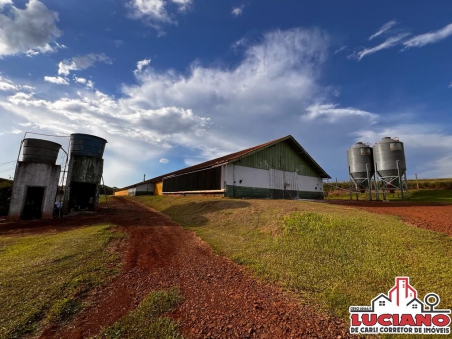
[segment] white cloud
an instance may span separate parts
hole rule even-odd
[[[16,128],[13,127],[10,131],[4,131],[1,133],[0,134],[21,134],[23,133],[22,130],[20,130]]]
[[[73,57],[71,60],[65,60],[59,63],[58,74],[68,76],[71,71],[78,70],[84,70],[92,66],[97,62],[102,62],[108,64],[112,64],[112,60],[107,56],[103,53],[99,54],[92,53],[84,56]]]
[[[13,4],[11,0],[0,0],[0,9],[1,9],[6,6],[8,5],[12,5]]]
[[[158,161],[161,163],[165,164],[169,163],[169,160],[165,158],[162,158]]]
[[[0,55],[12,55],[22,53],[26,53],[31,56],[35,54],[55,51],[49,43],[62,35],[61,31],[57,28],[56,23],[58,20],[58,13],[50,10],[41,2],[37,0],[30,0],[26,5],[25,9],[20,9],[13,6],[7,1],[3,1],[1,8],[8,3],[9,15],[0,13]]]
[[[65,85],[69,85],[69,83],[67,79],[62,77],[57,77],[45,76],[44,79],[45,81],[50,82],[56,84]]]
[[[3,91],[16,91],[20,90],[20,86],[19,86],[15,84],[10,80],[2,77],[1,75],[0,78],[0,90]]]
[[[236,53],[241,47],[246,47],[248,40],[246,38],[242,38],[236,41],[232,44],[232,47]]]
[[[348,46],[342,46],[342,47],[336,50],[333,54],[335,55],[347,49]]]
[[[243,14],[244,5],[240,5],[242,6],[234,7],[233,8],[231,14],[236,17],[237,17]]]
[[[88,133],[101,136],[109,141],[108,148],[133,164],[151,159],[157,162],[162,158],[170,159],[172,148],[180,149],[186,159],[206,160],[282,136],[291,133],[303,133],[304,141],[313,130],[299,120],[306,112],[306,108],[312,105],[314,99],[324,98],[326,91],[317,83],[327,56],[328,38],[319,30],[292,29],[285,31],[275,31],[265,34],[260,42],[247,45],[241,62],[233,68],[224,68],[216,66],[204,66],[198,63],[192,64],[188,73],[180,74],[172,70],[158,72],[149,65],[136,75],[137,85],[123,85],[123,97],[115,98],[97,91],[91,92],[69,87],[55,100],[56,93],[49,95],[40,93],[39,97],[22,92],[0,101],[0,110],[10,112],[14,116],[50,132],[65,134],[74,132]],[[270,135],[263,136],[263,131],[268,130],[268,126],[272,126]],[[118,169],[108,168],[112,174]]]
[[[452,82],[451,82],[448,87],[448,88],[452,88]]]
[[[293,29],[285,31],[275,31],[265,34],[259,42],[245,45],[242,60],[234,67],[220,67],[193,63],[188,72],[180,73],[173,70],[157,71],[149,65],[135,76],[137,83],[123,85],[121,97],[111,96],[96,90],[87,90],[79,86],[67,87],[59,93],[40,93],[36,95],[27,91],[0,92],[0,125],[12,127],[12,123],[31,123],[29,129],[37,128],[44,132],[67,134],[77,132],[98,135],[108,140],[105,158],[105,170],[106,182],[111,185],[124,186],[140,181],[144,172],[157,176],[154,166],[162,159],[180,158],[187,164],[194,164],[262,143],[289,134],[294,136],[327,172],[347,173],[345,151],[353,142],[353,138],[374,142],[385,136],[398,136],[405,142],[410,173],[428,173],[434,167],[422,168],[423,164],[431,164],[452,154],[452,137],[438,128],[402,125],[407,119],[387,120],[401,115],[396,112],[376,112],[332,103],[336,90],[321,84],[320,77],[329,46],[328,37],[318,30]],[[90,81],[86,78],[74,77],[74,82],[84,86]],[[168,171],[177,170],[172,160],[165,167]]]
[[[94,87],[94,83],[90,80],[88,80],[84,78],[74,76],[74,82],[80,84],[82,84],[86,86],[86,88],[93,89]]]
[[[345,118],[349,118],[350,117],[354,118],[358,117],[365,118],[368,122],[372,124],[376,123],[378,119],[378,115],[376,114],[350,107],[346,108],[337,108],[338,105],[332,104],[317,104],[309,106],[307,109],[308,114],[304,116],[304,120],[313,120],[324,117],[329,123],[334,123]]]
[[[423,34],[413,37],[404,42],[405,48],[416,47],[422,47],[428,44],[436,43],[451,36],[452,36],[452,24],[450,24],[439,30]]]
[[[397,35],[389,38],[381,44],[371,48],[366,48],[358,52],[356,52],[348,56],[348,58],[361,60],[364,57],[382,50],[391,48],[401,43],[409,34],[410,33],[401,33]]]
[[[22,85],[16,84],[12,81],[2,76],[0,76],[0,91],[15,91],[26,90],[31,91],[35,90],[35,88],[27,85]]]
[[[161,0],[130,0],[127,4],[130,10],[130,17],[134,19],[138,19],[142,20],[150,26],[158,30],[161,35],[162,33],[162,27],[166,24],[177,24],[177,22],[172,14],[168,13],[168,2],[171,2],[177,5],[179,13],[186,11],[192,6],[192,0],[173,0],[169,1]]]
[[[396,21],[391,21],[389,22],[384,24],[376,33],[369,37],[369,40],[371,40],[386,33],[391,30],[391,28],[398,24],[397,23]]]
[[[60,62],[59,65],[58,74],[65,75],[65,76],[69,75],[71,71],[78,70],[77,66],[74,62],[66,61],[62,61],[64,62]]]
[[[143,68],[149,65],[151,61],[151,59],[143,59],[145,60],[138,61],[137,64],[137,68],[134,72],[135,74],[140,73],[142,72]]]
[[[189,9],[192,5],[192,0],[172,0],[172,2],[178,5],[179,11],[185,11]]]
[[[75,75],[74,80],[76,83],[85,84],[87,83],[87,80],[85,78],[77,77]]]

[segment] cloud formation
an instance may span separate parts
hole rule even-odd
[[[62,77],[57,77],[45,76],[44,79],[45,81],[50,82],[55,84],[64,85],[69,85],[69,83],[67,79]]]
[[[156,157],[157,164],[171,148],[181,147],[185,150],[187,159],[206,160],[263,142],[261,132],[284,116],[283,123],[275,125],[273,132],[277,137],[289,134],[289,130],[301,123],[300,118],[307,113],[305,108],[311,105],[313,98],[325,95],[317,83],[321,70],[321,66],[327,57],[328,37],[320,30],[293,29],[285,31],[275,31],[265,34],[259,43],[246,45],[241,63],[231,69],[193,63],[188,74],[179,74],[173,70],[157,71],[150,66],[142,67],[140,73],[136,73],[137,84],[122,85],[122,97],[116,98],[97,91],[84,91],[77,87],[70,86],[55,100],[57,93],[33,95],[20,91],[0,102],[0,108],[39,128],[55,133],[66,134],[76,131],[99,135],[115,144],[108,144],[129,161],[134,162]],[[74,82],[83,84],[83,78],[74,78]]]
[[[402,43],[402,41],[410,34],[408,33],[401,33],[397,35],[392,37],[387,38],[384,42],[374,47],[370,48],[366,48],[358,52],[356,52],[348,56],[348,58],[353,59],[361,60],[364,57],[372,54],[382,50],[391,48]]]
[[[398,24],[397,23],[396,21],[391,21],[389,22],[384,24],[376,33],[369,37],[369,41],[390,31],[392,27],[393,27]]]
[[[241,15],[242,15],[244,7],[246,6],[244,5],[240,5],[242,6],[234,7],[233,8],[231,14],[236,17],[240,16]]]
[[[37,0],[30,0],[26,5],[25,9],[20,9],[13,6],[11,2],[3,0],[0,4],[0,10],[7,8],[8,10],[7,14],[0,13],[0,56],[13,55],[22,53],[26,53],[30,56],[41,53],[54,51],[54,47],[49,44],[51,42],[61,36],[62,33],[55,24],[58,22],[58,13],[50,10],[41,2]]]
[[[157,166],[164,166],[160,159],[171,159],[169,166],[177,163],[194,164],[262,143],[291,133],[322,166],[328,165],[326,170],[345,168],[343,150],[350,146],[350,139],[365,126],[372,126],[376,131],[386,125],[378,112],[372,112],[349,106],[343,107],[335,103],[334,91],[321,85],[321,73],[328,54],[329,40],[323,31],[313,29],[293,29],[284,31],[278,30],[266,33],[258,42],[246,44],[240,62],[233,67],[203,65],[194,61],[188,72],[180,73],[173,70],[155,70],[150,64],[135,75],[136,83],[122,85],[122,93],[118,98],[95,90],[87,90],[75,84],[84,85],[87,79],[75,77],[73,82],[62,91],[51,95],[29,93],[22,90],[6,92],[0,98],[0,107],[10,119],[20,123],[30,123],[33,129],[65,135],[76,132],[98,135],[108,140],[106,167],[105,171],[107,182],[118,186],[131,184],[148,168],[147,173],[157,176],[164,171],[161,167],[158,173],[152,171]],[[375,141],[379,139],[367,139],[363,141]]]
[[[90,80],[88,80],[84,78],[74,76],[74,82],[80,84],[82,84],[86,86],[86,88],[93,89],[94,87],[94,83]]]
[[[71,71],[80,70],[84,70],[94,65],[95,63],[100,62],[108,64],[112,64],[112,60],[107,56],[103,53],[99,54],[92,53],[84,56],[73,57],[71,60],[65,60],[59,63],[58,68],[59,66],[58,73],[60,75],[68,76]]]
[[[452,24],[450,24],[436,31],[431,32],[415,36],[415,37],[411,38],[404,42],[404,44],[407,48],[416,47],[422,47],[426,45],[436,43],[447,38],[452,35]]]
[[[347,117],[359,117],[367,119],[369,123],[373,124],[378,121],[378,115],[376,114],[354,108],[351,107],[347,108],[338,108],[336,104],[316,104],[308,107],[307,110],[308,114],[304,116],[304,120],[312,120],[324,117],[329,123],[334,123]]]
[[[375,53],[382,50],[391,48],[400,45],[404,45],[403,51],[409,48],[419,47],[423,47],[429,44],[433,44],[452,36],[452,24],[449,24],[441,29],[409,38],[408,37],[411,33],[399,29],[396,34],[387,38],[384,42],[376,46],[369,48],[360,48],[346,58],[360,60],[364,57]],[[390,21],[382,26],[379,30],[368,39],[370,40],[389,33],[394,33],[393,27],[398,24],[396,21]],[[341,51],[339,50],[335,52]]]
[[[133,72],[136,74],[141,73],[143,69],[144,68],[150,64],[151,60],[152,59],[143,59],[145,60],[138,61],[137,64],[137,69]]]
[[[164,25],[171,24],[177,24],[177,22],[173,15],[168,12],[169,3],[177,4],[178,12],[186,12],[192,5],[192,0],[171,0],[167,1],[163,0],[131,0],[126,3],[130,11],[129,16],[133,19],[137,19],[141,20],[150,26],[156,29],[161,33]]]
[[[0,91],[18,91],[20,90],[20,86],[17,85],[12,82],[12,81],[1,76],[0,77]]]

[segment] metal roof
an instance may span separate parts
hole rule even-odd
[[[172,172],[141,182],[119,189],[119,190],[123,190],[135,187],[144,184],[162,181],[164,177],[174,176],[223,165],[237,161],[244,157],[278,143],[285,141],[289,143],[300,157],[301,157],[314,168],[321,178],[331,178],[321,167],[305,150],[291,135],[290,135],[271,141],[237,152],[211,160],[192,166],[176,171]]]

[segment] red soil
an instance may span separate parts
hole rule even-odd
[[[209,246],[198,238],[193,232],[186,230],[163,215],[141,205],[124,198],[118,198],[113,200],[109,211],[93,215],[72,217],[43,221],[23,222],[0,228],[0,233],[8,233],[53,232],[88,224],[107,221],[115,223],[127,236],[117,248],[123,255],[123,267],[118,277],[104,287],[92,293],[87,299],[89,305],[67,323],[62,326],[47,327],[41,334],[39,338],[86,338],[99,333],[100,329],[110,325],[136,307],[150,292],[177,286],[181,289],[184,301],[169,315],[180,323],[183,335],[188,338],[350,338],[346,323],[340,319],[317,312],[312,307],[305,305],[273,286],[263,284],[250,277],[246,271],[226,258],[213,254]]]
[[[421,204],[419,203],[401,202],[361,201],[338,201],[331,201],[331,203],[350,206],[375,213],[393,215],[401,217],[403,221],[414,226],[422,228],[447,234],[452,236],[452,205],[428,203]]]

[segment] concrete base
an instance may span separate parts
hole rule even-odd
[[[54,208],[55,199],[57,192],[59,178],[61,169],[60,166],[40,163],[24,162],[19,162],[16,168],[13,188],[8,217],[9,221],[16,221],[22,219],[23,215],[29,188],[42,188],[43,190],[41,213],[41,218],[43,219],[52,217]]]
[[[323,192],[302,191],[286,190],[280,190],[264,188],[247,187],[239,186],[227,185],[226,191],[224,195],[225,197],[238,198],[259,198],[282,199],[323,199]]]

